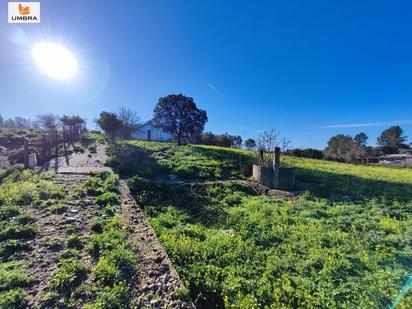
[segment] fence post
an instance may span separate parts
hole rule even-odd
[[[273,177],[273,187],[275,188],[279,188],[279,179],[280,161],[280,149],[279,147],[275,147],[274,155],[273,160],[273,168],[274,172]]]
[[[24,138],[24,148],[23,153],[24,157],[23,161],[24,159],[24,165],[26,169],[29,165],[28,158],[29,155],[28,142],[26,138]]]

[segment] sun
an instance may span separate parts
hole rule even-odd
[[[66,48],[62,45],[55,43],[46,42],[42,42],[35,45],[32,49],[32,55],[35,62],[40,71],[50,77],[50,78],[62,80],[69,80],[73,78],[76,74],[78,70],[78,65],[76,57]]]

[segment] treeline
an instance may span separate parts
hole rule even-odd
[[[199,140],[197,142],[200,144],[208,145],[212,145],[224,147],[241,148],[242,144],[242,140],[241,136],[235,135],[231,135],[227,133],[221,134],[215,134],[211,132],[206,132],[201,135]]]
[[[76,115],[68,116],[69,115],[64,115],[60,117],[56,115],[49,113],[51,114],[42,114],[37,116],[35,120],[28,119],[21,117],[17,117],[13,118],[5,119],[0,115],[0,128],[21,129],[41,129],[45,131],[50,134],[58,134],[55,132],[60,132],[67,141],[71,141],[78,140],[82,133],[86,131],[86,125],[87,121],[86,119]]]
[[[368,158],[376,158],[383,155],[405,153],[410,151],[410,144],[407,144],[407,137],[403,129],[399,126],[393,126],[383,131],[377,139],[376,146],[368,146],[367,143],[369,138],[363,131],[353,136],[342,134],[336,135],[330,138],[326,147],[323,151],[309,148],[305,149],[297,149],[289,150],[287,153],[294,156],[320,159],[324,159],[342,162],[359,163],[367,161]]]
[[[22,117],[18,117],[5,119],[0,115],[0,128],[19,128],[34,129],[38,129],[40,128],[40,124],[38,120],[34,120],[28,119]]]

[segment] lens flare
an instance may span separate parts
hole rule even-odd
[[[76,74],[78,70],[78,65],[77,60],[73,54],[66,48],[60,44],[47,42],[43,42],[35,45],[32,50],[32,55],[35,62],[40,71],[50,77],[50,78],[62,80],[69,80],[73,78]]]

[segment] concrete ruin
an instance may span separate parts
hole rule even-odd
[[[268,166],[264,165],[264,161],[263,157],[264,153],[263,150],[259,150],[258,159],[258,164],[253,164],[253,179],[272,189],[277,189],[290,191],[294,189],[295,185],[295,176],[296,172],[294,167],[288,167],[280,165],[280,148],[276,146],[274,153],[272,166]]]

